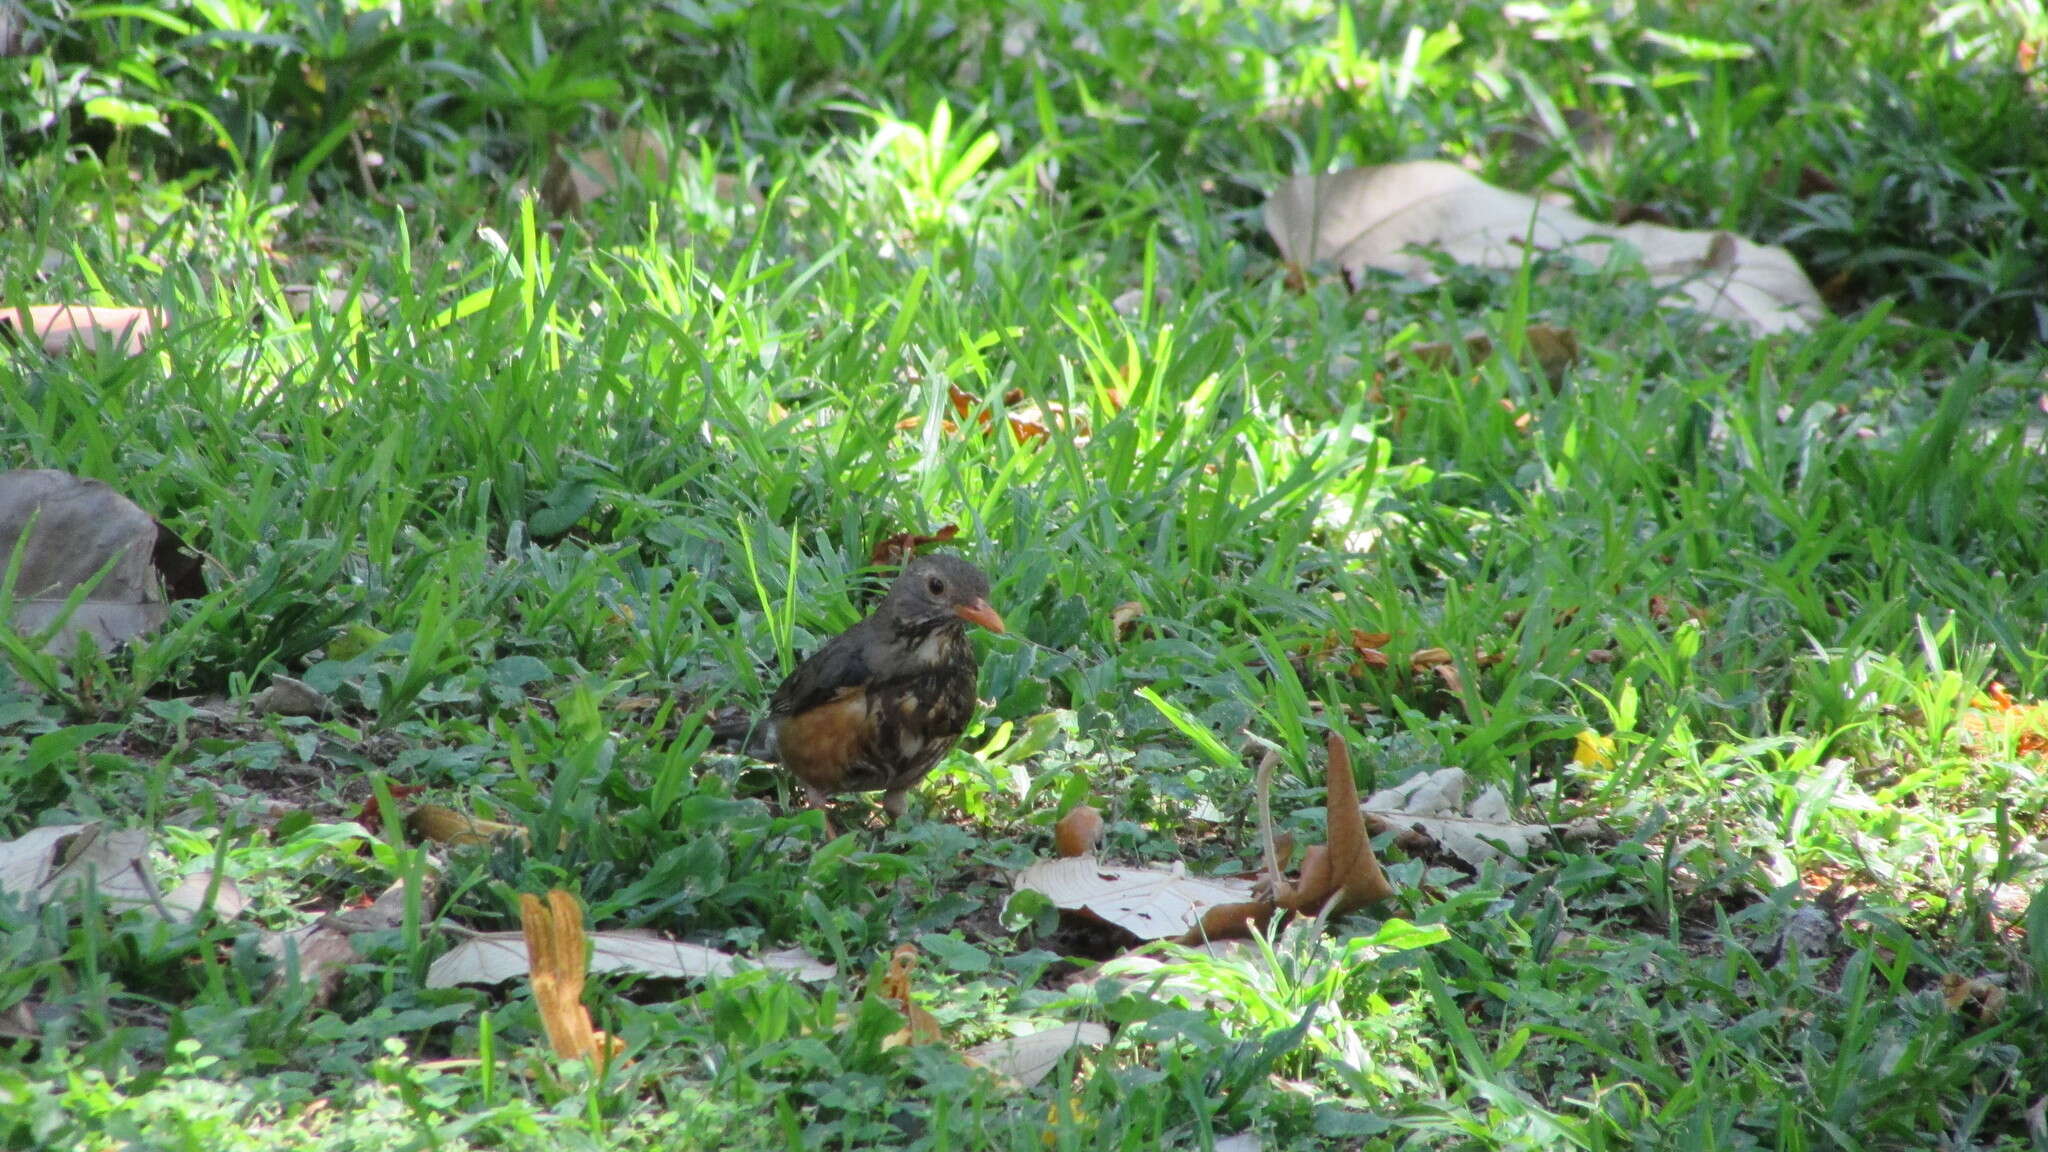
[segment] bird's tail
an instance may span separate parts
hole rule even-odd
[[[776,745],[774,725],[740,707],[731,706],[713,710],[705,715],[705,724],[713,734],[712,747],[771,762],[779,761],[779,751]]]

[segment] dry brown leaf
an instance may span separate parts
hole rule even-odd
[[[922,534],[906,531],[889,536],[877,543],[871,553],[870,564],[875,567],[900,568],[921,548],[931,544],[950,542],[956,538],[959,530],[957,524],[949,523],[929,534]]]
[[[1967,978],[1955,973],[1944,973],[1941,979],[1941,988],[1944,1005],[1950,1012],[1959,1012],[1970,1006],[1979,1020],[1988,1023],[1995,1020],[2001,1015],[2007,999],[2006,988],[1985,978]]]
[[[1581,357],[1576,335],[1570,328],[1534,324],[1524,327],[1525,347],[1552,386],[1562,383],[1566,371]],[[1411,362],[1442,370],[1457,366],[1457,345],[1449,342],[1432,342],[1408,347],[1400,354]],[[1475,368],[1491,357],[1495,347],[1494,340],[1483,332],[1465,336],[1462,342],[1468,363]]]
[[[1356,284],[1367,270],[1384,270],[1432,283],[1438,276],[1428,252],[1439,251],[1462,264],[1510,270],[1521,268],[1530,250],[1569,252],[1595,266],[1606,265],[1609,249],[1618,241],[1637,249],[1651,283],[1672,290],[1702,314],[1744,325],[1755,335],[1807,330],[1828,316],[1823,300],[1788,251],[1720,232],[1686,231],[1643,222],[1619,227],[1598,224],[1562,207],[1490,185],[1457,165],[1440,161],[1412,161],[1294,178],[1277,189],[1266,205],[1266,223],[1284,258],[1294,269],[1325,260],[1335,261]]]
[[[474,818],[443,805],[427,804],[418,806],[406,816],[405,823],[408,830],[423,839],[450,846],[467,846],[487,843],[493,839],[504,837],[526,840],[529,832],[523,827]]]
[[[283,287],[282,292],[287,309],[294,318],[301,319],[314,310],[316,303],[328,314],[339,316],[347,313],[352,305],[359,306],[364,317],[374,317],[386,311],[389,305],[388,300],[379,294],[366,290],[359,292],[340,286],[322,288],[314,285],[291,285]]]
[[[1061,818],[1055,825],[1055,855],[1061,858],[1081,857],[1093,852],[1103,833],[1104,823],[1100,812],[1091,806],[1081,804]]]
[[[961,1054],[969,1064],[987,1069],[1007,1079],[1018,1090],[1029,1089],[1045,1079],[1065,1053],[1077,1047],[1097,1047],[1109,1043],[1110,1033],[1106,1027],[1091,1022],[1061,1025],[1018,1036],[987,1042]]]
[[[1118,641],[1123,641],[1130,635],[1138,619],[1144,612],[1144,605],[1138,601],[1125,601],[1115,606],[1112,610],[1110,616],[1113,634]]]
[[[153,517],[104,483],[53,470],[22,470],[0,473],[0,573],[19,556],[14,595],[14,627],[23,633],[36,634],[59,620],[70,595],[112,565],[44,648],[60,656],[74,651],[79,634],[90,633],[103,649],[158,628],[167,615],[163,573],[155,558],[167,534]]]
[[[582,926],[582,909],[573,896],[562,889],[550,889],[546,902],[528,892],[519,894],[522,930],[530,960],[529,978],[534,998],[552,1049],[559,1057],[584,1060],[596,1067],[618,1053],[618,1043],[595,1030],[582,998],[587,976],[586,942]]]
[[[905,1028],[884,1040],[884,1048],[912,1044],[938,1043],[942,1041],[942,1031],[935,1017],[916,1003],[912,996],[911,977],[919,958],[918,948],[908,943],[898,946],[892,953],[879,987],[879,996],[893,1005],[907,1019]]]
[[[572,156],[557,153],[544,175],[541,187],[541,202],[555,215],[572,215],[609,195],[628,179],[637,179],[650,187],[665,184],[672,167],[668,145],[658,135],[644,128],[621,131],[609,145],[589,147]]]
[[[163,324],[158,314],[143,308],[60,304],[28,307],[0,306],[0,336],[10,336],[22,330],[24,312],[26,316],[26,328],[49,355],[61,355],[76,347],[89,352],[104,346],[115,348],[129,355],[141,354],[149,337]]]
[[[330,1002],[346,969],[360,960],[349,939],[357,933],[396,930],[404,924],[407,887],[403,881],[393,884],[366,906],[340,910],[294,931],[264,934],[258,950],[281,964],[271,977],[272,989],[289,979],[295,968],[299,982],[311,986],[313,1003],[320,1006]],[[435,873],[426,873],[421,900],[423,916],[431,916],[440,887]]]
[[[1253,884],[1238,879],[1189,877],[1183,870],[1107,867],[1090,855],[1036,862],[1015,878],[1016,888],[1039,892],[1065,911],[1083,914],[1111,923],[1146,941],[1179,936],[1198,923],[1203,914],[1213,907],[1240,903],[1253,897]]]
[[[1304,862],[1299,883],[1276,894],[1280,905],[1305,916],[1326,913],[1334,917],[1393,896],[1394,892],[1372,848],[1360,807],[1348,747],[1340,735],[1333,731],[1327,735],[1327,775],[1328,845],[1310,851]]]

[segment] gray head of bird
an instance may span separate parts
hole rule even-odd
[[[936,554],[913,557],[890,588],[878,613],[911,628],[933,625],[952,617],[1000,633],[1006,632],[1003,621],[987,601],[990,584],[985,574],[972,564],[952,555]]]

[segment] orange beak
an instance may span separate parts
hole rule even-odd
[[[953,608],[954,614],[964,620],[999,634],[1005,633],[1006,629],[1002,619],[983,598],[977,598],[970,603]]]

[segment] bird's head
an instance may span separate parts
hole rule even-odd
[[[971,564],[952,555],[938,554],[913,557],[891,586],[881,610],[909,628],[932,625],[953,617],[1002,634],[1006,629],[1001,618],[988,603],[989,582],[985,574]]]

